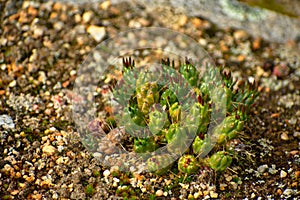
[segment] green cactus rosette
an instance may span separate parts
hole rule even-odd
[[[132,118],[132,121],[136,124],[140,126],[146,126],[146,119],[144,115],[136,105],[132,106],[131,105],[129,109],[131,120]]]
[[[231,164],[232,160],[231,156],[225,151],[218,151],[209,158],[208,159],[207,161],[209,166],[210,167],[214,170],[218,172],[221,172],[225,170]]]
[[[196,68],[191,64],[187,61],[186,64],[181,65],[179,69],[179,71],[183,76],[188,83],[192,86],[196,86],[197,85],[198,77],[198,72]]]
[[[134,139],[134,143],[133,148],[134,152],[139,153],[153,152],[156,148],[157,146],[153,138],[154,137],[149,137],[151,138],[136,138]]]
[[[126,107],[125,109],[124,107],[123,114],[121,115],[116,115],[115,117],[118,121],[119,125],[121,125],[125,127],[125,132],[129,133],[131,135],[136,135],[136,130],[138,130],[140,129],[146,125],[144,118],[141,116],[135,114],[137,113],[132,112],[132,108]]]
[[[160,104],[161,106],[165,106],[167,108],[171,107],[171,105],[172,105],[177,102],[178,102],[178,100],[176,96],[170,89],[166,89],[162,94],[160,97]]]
[[[212,102],[220,102],[217,104],[215,104],[216,108],[216,110],[223,108],[223,111],[226,112],[231,110],[232,102],[232,91],[228,88],[224,86],[220,87],[215,87],[212,92],[211,97]],[[226,104],[226,108],[225,106]]]
[[[169,154],[165,154],[161,155],[158,155],[150,157],[147,161],[148,170],[151,172],[152,172],[159,175],[166,173],[167,171],[171,166],[174,160],[173,159]]]
[[[212,143],[210,139],[210,137],[206,137],[206,134],[202,140],[198,135],[194,140],[192,146],[192,147],[194,154],[198,155],[204,152],[211,147]]]
[[[180,120],[181,111],[181,107],[178,102],[174,103],[169,109],[169,114],[171,118],[172,123],[178,123]]]
[[[197,133],[206,133],[208,124],[209,124],[210,120],[210,115],[209,106],[206,104],[202,105],[201,103],[197,102],[195,103],[194,103],[189,112],[189,116],[190,121],[185,122],[190,125],[188,127],[188,128],[192,127],[196,125],[197,125],[197,130],[196,128]]]
[[[137,88],[136,93],[138,107],[144,115],[148,115],[150,108],[153,104],[158,102],[159,98],[159,90],[158,85],[154,82],[148,82]]]
[[[217,126],[214,131],[214,132],[218,138],[217,141],[218,144],[223,144],[227,142],[232,139],[235,139],[238,135],[239,132],[242,131],[244,125],[244,121],[242,121],[238,118],[235,116],[230,115],[232,116],[227,116],[222,122],[222,123]]]
[[[149,129],[153,135],[160,135],[163,128],[165,128],[169,126],[170,124],[167,113],[163,111],[156,110],[151,112],[150,111],[149,118],[149,123],[148,125]]]
[[[176,135],[178,133],[179,129],[179,124],[177,123],[173,124],[170,125],[165,137],[166,137],[167,142],[170,143]]]
[[[238,106],[239,105],[243,105],[247,108],[248,108],[253,104],[255,99],[258,97],[259,93],[257,89],[256,88],[256,84],[255,82],[251,83],[244,84],[243,82],[239,85],[243,88],[242,89],[241,91],[240,89],[234,90],[234,94],[233,99],[234,103]]]
[[[183,157],[182,155],[178,161],[178,170],[183,173],[190,174],[195,173],[198,169],[198,163],[196,159],[193,155],[183,155]]]
[[[177,154],[181,154],[185,152],[188,148],[188,145],[184,142],[188,140],[187,129],[183,127],[180,127],[179,124],[171,124],[167,133],[166,134],[166,139],[168,143],[167,148],[169,152]]]

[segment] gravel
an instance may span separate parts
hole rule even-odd
[[[291,41],[285,44],[271,43],[238,29],[221,29],[206,19],[190,16],[171,8],[159,8],[150,12],[142,6],[135,7],[126,2],[112,4],[108,1],[91,5],[64,4],[57,2],[21,1],[16,4],[9,1],[1,5],[5,12],[1,13],[0,46],[0,172],[0,199],[109,199],[126,198],[147,199],[156,197],[158,199],[190,199],[194,198],[205,199],[280,199],[295,198],[299,196],[300,159],[299,136],[300,107],[299,96],[300,85],[299,68],[300,59],[298,43]],[[197,174],[188,176],[178,173],[175,168],[161,176],[148,173],[122,173],[117,166],[109,167],[102,166],[97,159],[90,154],[80,141],[80,135],[72,119],[72,102],[78,98],[72,91],[76,77],[78,67],[99,42],[131,27],[147,27],[149,26],[166,27],[187,34],[199,43],[211,56],[217,65],[224,65],[233,72],[233,77],[245,80],[249,78],[258,82],[261,94],[251,112],[251,117],[245,128],[240,143],[235,147],[236,155],[231,167],[220,175],[207,168],[201,168]],[[105,84],[96,91],[100,97],[104,97],[108,89]],[[145,59],[150,54],[143,51]],[[98,55],[94,55],[94,59],[100,59]],[[165,42],[162,37],[158,42]]]

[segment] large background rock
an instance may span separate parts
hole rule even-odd
[[[221,28],[232,28],[243,29],[253,36],[262,38],[268,41],[283,43],[292,40],[300,41],[300,18],[293,17],[269,10],[256,7],[251,7],[243,3],[233,0],[191,0],[187,1],[183,0],[112,0],[112,3],[118,3],[122,1],[129,1],[135,4],[139,4],[145,6],[146,9],[154,9],[158,7],[164,6],[172,7],[180,10],[184,13],[190,16],[199,16],[208,19]],[[289,9],[293,8],[295,14],[299,13],[300,3],[293,0],[290,0],[292,4],[286,3],[287,4],[286,8]],[[79,3],[84,3],[101,2],[104,0],[94,0],[90,1],[86,0],[63,0],[64,2]],[[295,5],[289,7],[288,5]]]

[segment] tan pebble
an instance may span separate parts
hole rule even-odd
[[[260,92],[263,88],[267,94],[268,93],[270,92],[270,88],[268,87],[262,88],[264,87],[259,87],[261,88]]]
[[[261,38],[255,38],[255,39],[252,44],[253,51],[254,50],[256,50],[260,48],[261,46]]]
[[[287,176],[287,172],[286,172],[282,170],[280,172],[280,176],[281,178],[285,178]]]
[[[42,150],[45,154],[49,155],[53,155],[56,151],[56,148],[51,145],[47,145],[45,146],[44,146]]]
[[[130,20],[128,24],[129,27],[132,28],[141,28],[142,25],[141,25],[139,21],[134,20]]]
[[[104,2],[100,4],[100,8],[104,10],[106,10],[110,7],[111,3],[110,1],[104,1]]]
[[[241,30],[236,30],[238,31],[235,31],[233,35],[236,40],[243,40],[247,39],[248,35],[245,31]]]
[[[50,19],[54,19],[58,17],[58,13],[56,12],[52,12],[49,17]]]
[[[167,186],[171,184],[172,182],[172,180],[165,180],[165,182]]]
[[[35,28],[33,32],[33,36],[34,38],[38,38],[42,36],[43,36],[44,32],[44,30],[42,28],[38,27],[36,28]]]
[[[298,187],[298,182],[293,182],[291,186],[294,187]]]
[[[87,32],[96,40],[94,41],[100,42],[105,36],[106,32],[104,27],[97,26],[93,25],[92,25],[87,28]]]
[[[41,185],[42,187],[45,186],[51,186],[54,184],[50,182],[52,181],[48,179],[47,180],[41,181],[40,187]]]
[[[20,183],[22,182],[18,183],[19,188],[22,189],[26,187],[26,183]]]
[[[138,21],[143,27],[149,26],[150,25],[150,21],[146,19],[142,18],[139,18]]]
[[[163,195],[163,191],[161,190],[157,190],[155,194],[157,196],[162,196]]]
[[[185,15],[181,15],[179,18],[178,22],[179,26],[183,26],[187,23],[188,19],[189,18]]]
[[[30,177],[26,177],[25,179],[27,182],[31,182],[35,180],[35,177],[33,176],[28,176]]]
[[[286,132],[285,132],[281,134],[281,139],[286,141],[290,139],[289,138]]]
[[[62,5],[61,3],[56,2],[53,6],[53,10],[57,10],[55,11],[61,10],[63,6]]]
[[[210,197],[213,198],[218,198],[218,193],[214,192],[215,191],[210,191]]]
[[[275,192],[279,195],[282,195],[282,191],[283,190],[279,189]]]
[[[260,77],[264,76],[265,72],[263,68],[261,66],[257,66],[256,69],[256,74],[259,78]]]
[[[202,20],[198,18],[194,18],[192,19],[192,23],[196,28],[200,28],[198,27],[202,26]]]
[[[62,87],[65,88],[70,84],[70,81],[66,80],[68,81],[66,81],[62,83]]]
[[[298,150],[294,150],[289,152],[291,155],[295,155],[299,154],[299,151]]]
[[[194,194],[194,198],[196,198],[196,199],[203,195],[203,194],[200,190],[199,192],[195,192]]]
[[[112,14],[115,15],[119,15],[120,14],[120,10],[115,7],[112,7],[109,9]]]
[[[21,177],[21,173],[20,172],[16,172],[15,177],[16,178],[20,178]]]
[[[77,23],[81,22],[82,19],[80,14],[76,14],[74,17],[75,19],[76,24]]]
[[[300,171],[295,171],[295,177],[298,178],[300,177]]]
[[[13,195],[17,195],[19,192],[19,190],[14,190],[9,194]]]
[[[225,186],[221,185],[220,186],[220,190],[223,191],[225,190]]]
[[[82,21],[85,23],[91,22],[89,21],[93,18],[94,14],[92,11],[88,11],[84,13],[83,13],[82,17]]]
[[[8,86],[12,88],[13,87],[15,87],[17,83],[16,80],[14,80],[10,82]]]
[[[280,115],[280,113],[273,113],[272,115],[271,113],[271,118],[278,118]]]
[[[232,176],[228,176],[224,179],[226,179],[227,182],[228,180],[228,182],[232,180]]]
[[[38,10],[32,6],[29,6],[28,9],[28,14],[30,14],[32,16],[36,16],[38,14]]]
[[[245,60],[246,56],[244,55],[239,55],[237,58],[237,59],[239,62],[243,62]]]

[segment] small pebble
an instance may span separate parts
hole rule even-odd
[[[210,197],[213,198],[218,198],[218,193],[214,192],[215,191],[210,191]]]
[[[90,22],[90,21],[93,17],[94,13],[92,11],[88,11],[84,13],[82,17],[83,22],[86,23]]]
[[[300,171],[295,171],[295,177],[298,178],[300,177]]]
[[[241,30],[238,30],[234,32],[233,36],[235,40],[243,40],[247,39],[248,35],[245,31]]]
[[[163,195],[163,191],[161,190],[157,190],[155,194],[155,195],[159,197]]]
[[[281,139],[286,141],[290,139],[289,138],[286,132],[285,132],[281,134]]]
[[[106,34],[105,28],[103,27],[92,25],[87,28],[87,32],[94,38],[96,42],[98,42],[102,41]]]
[[[279,195],[282,195],[282,191],[283,190],[279,189],[275,192]]]
[[[258,167],[257,170],[259,173],[263,173],[267,170],[265,169],[268,169],[268,165],[262,165]]]
[[[10,82],[8,86],[11,88],[16,86],[17,83],[16,80],[14,80]]]
[[[287,172],[286,172],[282,170],[280,172],[280,176],[281,178],[285,178],[287,176]]]
[[[110,175],[110,171],[109,170],[105,170],[103,173],[104,177],[108,177]]]
[[[55,153],[56,149],[56,148],[51,145],[48,145],[44,146],[42,150],[45,154],[49,155],[53,155]]]

